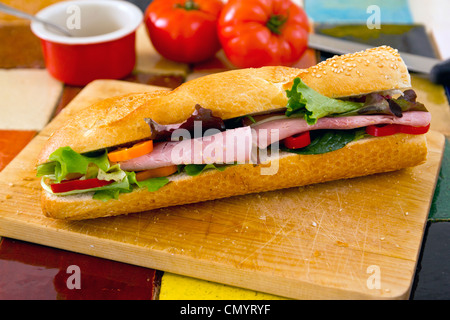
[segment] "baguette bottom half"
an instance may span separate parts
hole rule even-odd
[[[185,175],[181,175],[156,192],[150,192],[145,189],[137,189],[130,193],[121,194],[117,200],[100,201],[92,199],[92,194],[88,194],[65,196],[55,196],[43,190],[42,197],[42,206],[43,212],[46,216],[59,219],[77,220],[111,216],[130,213],[146,211],[159,208],[205,201],[234,196],[312,184],[335,180],[344,179],[397,170],[418,165],[425,162],[427,157],[427,143],[425,135],[415,135],[397,134],[389,137],[368,138],[353,142],[340,150],[318,155],[298,155],[290,153],[280,153],[277,173],[270,175],[261,175],[261,165],[245,164],[227,167],[224,171],[210,170],[193,177]]]

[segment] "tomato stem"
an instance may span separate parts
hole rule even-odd
[[[197,10],[199,9],[199,5],[195,2],[192,0],[188,0],[183,4],[179,4],[179,3],[175,5],[176,8],[180,8],[184,9],[188,11],[193,10]]]
[[[279,35],[281,34],[281,29],[282,27],[286,22],[288,18],[282,15],[271,15],[269,19],[266,24],[267,28],[273,33]]]

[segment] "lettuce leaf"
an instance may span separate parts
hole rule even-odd
[[[108,201],[114,199],[118,199],[120,193],[120,189],[114,189],[110,190],[100,190],[95,192],[92,199],[104,201]]]
[[[76,152],[69,147],[61,147],[51,154],[49,158],[50,162],[38,166],[37,171],[37,176],[42,176],[41,186],[48,192],[53,194],[50,186],[46,182],[46,178],[50,179],[53,183],[59,183],[70,173],[77,173],[85,175],[85,178],[96,178],[109,181],[113,180],[114,182],[108,185],[101,187],[82,190],[75,190],[63,193],[56,194],[62,196],[91,192],[94,192],[93,198],[104,201],[112,199],[118,199],[119,194],[131,192],[135,186],[146,188],[151,192],[156,191],[171,181],[167,177],[158,178],[151,178],[144,181],[137,181],[135,172],[131,172],[123,171],[118,164],[111,166],[107,156],[106,150],[101,153],[94,156],[82,155]]]
[[[85,174],[87,171],[90,164],[94,164],[99,168],[105,172],[111,167],[108,159],[106,149],[101,155],[90,157],[79,154],[69,147],[61,147],[52,153],[49,157],[49,162],[37,167],[37,176],[43,176],[54,175],[54,180],[59,183],[70,173],[74,173]]]
[[[311,125],[316,123],[318,119],[326,116],[338,114],[358,109],[362,107],[363,103],[329,98],[320,94],[309,87],[299,78],[295,78],[291,90],[286,90],[288,99],[286,116],[298,116],[302,117]]]
[[[404,91],[403,95],[397,98],[393,98],[388,96],[384,96],[378,93],[371,93],[364,97],[364,103],[362,107],[339,115],[340,116],[354,116],[359,115],[382,114],[393,115],[397,117],[402,117],[402,113],[408,111],[428,111],[425,106],[421,103],[416,101],[417,96],[415,92],[411,89]]]
[[[146,187],[148,191],[153,192],[157,191],[158,190],[165,185],[170,182],[168,178],[166,177],[149,178],[149,179],[141,181],[137,181],[135,172],[126,172],[128,177],[128,178],[132,184],[136,184],[138,187],[142,188]]]
[[[184,166],[183,170],[190,176],[196,176],[203,172],[204,171],[210,169],[215,169],[220,171],[224,171],[226,169],[227,165],[218,166],[214,164],[189,164]]]
[[[136,179],[135,172],[128,172],[122,171],[126,173],[126,176],[124,180],[128,182],[128,187],[124,188],[98,188],[94,194],[92,198],[103,201],[107,201],[113,199],[118,199],[120,193],[128,193],[133,191],[133,185],[137,185],[138,187],[145,188],[150,192],[154,192],[158,190],[165,185],[170,182],[168,178],[164,177],[158,178],[152,178],[142,181],[137,181]]]
[[[151,178],[143,181],[137,181],[136,183],[138,186],[143,188],[146,187],[148,191],[153,192],[154,192],[158,190],[162,187],[169,183],[171,181],[166,177],[159,177],[155,178]]]
[[[101,169],[98,170],[98,173],[94,176],[97,178],[101,180],[111,181],[112,180],[116,181],[120,181],[125,178],[126,174],[127,173],[119,168],[121,167],[117,164],[109,168],[110,169],[106,172]]]

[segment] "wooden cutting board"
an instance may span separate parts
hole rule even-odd
[[[153,90],[153,87],[110,80],[99,80],[89,85],[0,173],[0,235],[100,257],[231,285],[298,299],[407,299],[409,295],[428,213],[442,157],[445,136],[432,130],[427,136],[429,144],[429,159],[424,165],[391,173],[314,185],[157,210],[150,212],[84,221],[66,222],[46,218],[41,214],[39,197],[41,188],[34,172],[35,158],[49,134],[76,110],[104,97],[134,91]]]

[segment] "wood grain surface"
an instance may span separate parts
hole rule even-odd
[[[40,211],[39,196],[41,189],[34,170],[35,158],[49,134],[74,112],[102,98],[127,92],[150,90],[154,87],[116,81],[101,80],[88,85],[0,174],[0,235],[160,270],[297,299],[405,299],[409,296],[430,204],[439,170],[445,136],[432,130],[428,135],[429,155],[428,162],[420,166],[391,173],[270,192],[236,197],[190,205],[162,209],[144,213],[85,221],[66,222],[45,218]]]

